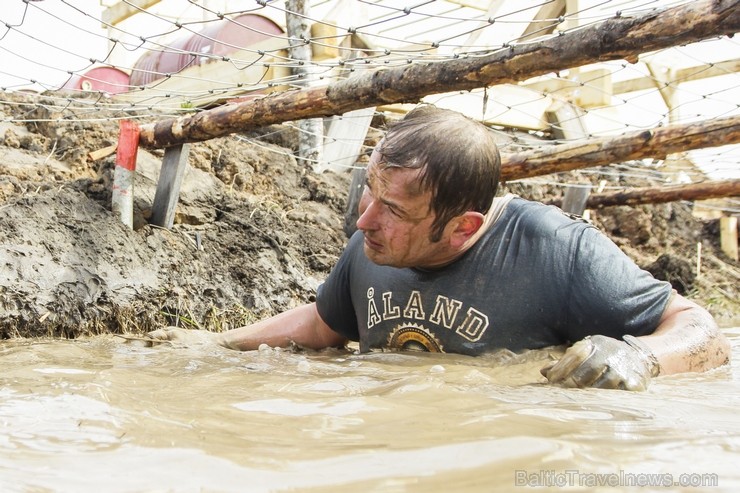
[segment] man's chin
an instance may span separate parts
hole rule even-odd
[[[390,265],[389,260],[379,251],[372,248],[365,244],[364,247],[364,252],[367,258],[377,265]]]

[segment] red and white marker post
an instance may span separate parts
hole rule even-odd
[[[116,154],[116,162],[112,190],[112,211],[119,216],[122,222],[130,228],[133,228],[133,205],[134,179],[140,132],[139,126],[131,120],[121,120],[119,127],[119,139]]]

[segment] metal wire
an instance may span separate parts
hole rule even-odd
[[[260,14],[282,25],[286,11],[283,1],[221,2],[222,9],[191,0],[174,12],[171,1],[145,10],[125,2],[139,13],[115,25],[99,20],[100,13],[81,9],[69,0],[8,3],[0,14],[0,90],[0,103],[17,109],[18,103],[2,94],[21,90],[30,91],[26,99],[48,109],[49,120],[11,111],[0,113],[0,122],[25,123],[59,120],[87,122],[136,118],[148,120],[198,112],[210,104],[281,87],[292,88],[330,84],[360,70],[368,70],[473,57],[552,36],[567,35],[608,18],[631,16],[688,2],[651,0],[604,0],[582,10],[538,18],[532,32],[524,34],[539,12],[554,5],[555,0],[524,0],[506,3],[495,12],[440,0],[401,2],[393,0],[316,0],[311,3],[313,15],[306,20],[324,30],[307,40],[267,33],[234,19],[243,14]],[[529,81],[467,92],[438,94],[424,99],[453,108],[464,95],[466,113],[485,122],[500,136],[502,152],[518,151],[570,141],[568,126],[581,123],[586,137],[615,136],[624,132],[740,114],[739,41],[724,37],[642,55],[638,63],[606,62],[592,66],[570,68]],[[702,168],[652,165],[650,161],[577,172],[580,179],[609,181],[605,188],[619,189],[621,179],[672,182],[680,171],[683,179],[699,181],[713,174],[724,176],[739,172],[739,145],[687,153],[688,159],[700,159]],[[119,84],[124,97],[101,90],[84,91],[72,84],[95,66],[130,73],[135,69],[157,78],[145,88]],[[231,23],[274,39],[269,48],[255,48],[202,33],[204,28],[218,22]],[[230,48],[234,55],[187,51],[179,40],[193,35]],[[137,60],[152,54],[187,57],[192,63],[181,67],[135,67]],[[315,52],[335,52],[309,62],[290,58],[288,48],[297,42],[310,44]],[[678,59],[683,65],[682,78],[665,81],[653,75],[646,67],[673,67]],[[207,70],[189,70],[195,65],[225,64],[242,77],[212,77]],[[96,48],[88,51],[53,34],[59,29],[72,30]],[[641,89],[616,95],[611,86],[637,80]],[[556,115],[559,104],[579,109],[573,116],[548,120],[548,115]],[[41,19],[54,27],[38,31],[33,24]],[[302,76],[294,74],[292,68],[312,65]],[[668,106],[662,98],[670,92],[675,104]],[[107,82],[98,76],[89,79],[93,84]],[[361,44],[348,45],[350,34]],[[54,91],[65,85],[66,94]],[[344,8],[352,15],[339,15]]]

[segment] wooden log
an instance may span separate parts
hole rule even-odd
[[[740,196],[740,179],[734,180],[719,180],[693,184],[671,185],[659,187],[644,187],[621,191],[590,195],[586,202],[586,208],[596,209],[611,206],[624,205],[653,204],[685,200],[692,201],[716,198]],[[562,199],[554,199],[546,202],[558,206],[562,203]]]
[[[517,82],[554,71],[607,60],[624,59],[636,63],[638,54],[725,35],[732,35],[740,30],[740,0],[698,0],[674,7],[634,16],[620,15],[590,26],[574,30],[537,42],[512,45],[481,56],[467,56],[443,62],[418,62],[399,67],[380,69],[326,86],[279,93],[239,104],[220,107],[190,116],[170,119],[142,126],[141,142],[144,147],[165,147],[181,143],[201,141],[284,121],[339,114],[357,109],[391,103],[414,102],[429,94],[477,88],[496,84]]]
[[[502,153],[501,180],[507,181],[565,171],[610,164],[650,157],[663,160],[669,154],[687,150],[721,146],[740,142],[740,115],[711,120],[666,126],[651,130],[628,132],[616,137],[590,139],[577,142],[538,148],[534,150],[508,154]]]
[[[162,0],[129,0],[127,1],[120,1],[106,8],[102,13],[102,19],[104,28],[108,24],[115,25],[140,12],[160,2]]]

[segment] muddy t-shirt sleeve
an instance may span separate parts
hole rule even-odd
[[[595,228],[586,228],[582,232],[572,269],[568,302],[568,325],[569,337],[573,343],[590,334],[601,334],[621,339],[626,334],[638,336],[653,333],[671,297],[672,289],[669,283],[655,279],[651,274],[641,269],[607,237]]]
[[[318,287],[316,304],[319,314],[323,320],[331,329],[353,341],[359,341],[359,333],[354,306],[352,301],[350,283],[353,258],[359,254],[363,254],[362,245],[363,234],[358,231],[350,239],[347,247],[323,284]]]

